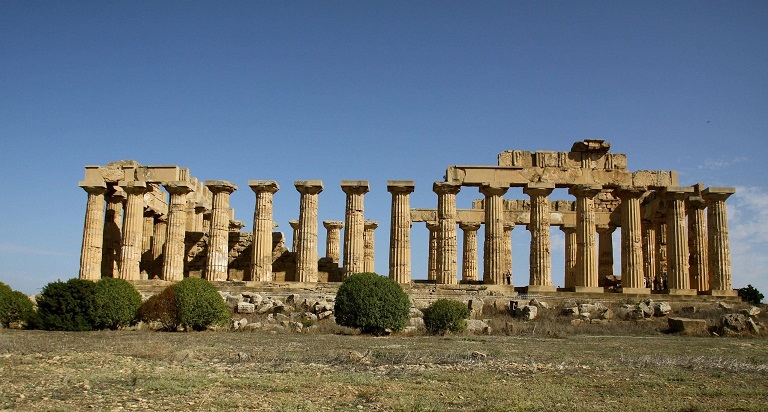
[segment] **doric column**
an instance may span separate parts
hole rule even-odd
[[[709,284],[708,267],[708,248],[706,210],[706,201],[700,196],[690,196],[686,202],[688,221],[689,268],[690,282],[690,287],[700,292],[705,292],[710,290]]]
[[[545,290],[555,291],[557,289],[552,286],[551,259],[550,218],[550,212],[548,196],[554,189],[554,183],[529,183],[524,189],[524,193],[530,196],[531,202],[530,218],[528,228],[531,234],[530,249],[530,269],[529,292]]]
[[[437,266],[438,244],[438,230],[439,226],[436,221],[427,221],[425,223],[429,233],[428,258],[428,281],[437,281]]]
[[[503,225],[504,243],[504,271],[505,275],[504,279],[504,283],[509,285],[513,285],[512,278],[513,271],[512,248],[512,233],[516,225],[512,222],[505,221]]]
[[[143,226],[143,215],[144,203],[143,194],[147,191],[146,182],[140,181],[122,181],[118,184],[126,192],[127,196],[121,246],[120,268],[119,277],[126,280],[140,280],[140,263],[142,250]]]
[[[505,276],[507,269],[506,265],[505,250],[504,220],[503,195],[507,192],[508,187],[491,184],[485,184],[480,187],[480,193],[484,195],[485,232],[483,264],[483,283],[492,284],[506,284]]]
[[[237,190],[237,186],[232,182],[221,180],[207,180],[204,185],[213,193],[212,206],[212,215],[208,243],[205,278],[210,281],[228,281],[229,241],[229,228],[230,224],[229,207],[229,202],[231,193]]]
[[[663,198],[667,201],[667,234],[668,262],[667,285],[670,294],[696,294],[695,288],[691,290],[688,266],[689,255],[688,250],[687,228],[685,216],[685,200],[689,194],[693,192],[693,187],[668,187],[662,193]]]
[[[369,185],[367,181],[341,181],[341,187],[346,196],[345,221],[343,257],[344,279],[354,273],[360,273],[364,271],[364,194],[369,191]]]
[[[185,210],[186,217],[185,228],[186,232],[191,232],[196,230],[197,223],[196,222],[196,209],[197,205],[195,200],[192,196],[188,196],[186,201]]]
[[[166,239],[163,251],[163,264],[162,279],[168,281],[179,281],[183,279],[184,275],[185,244],[186,224],[186,203],[187,195],[193,190],[192,186],[189,182],[179,181],[177,182],[168,182],[163,185],[170,195]]]
[[[147,279],[152,268],[152,245],[154,232],[155,212],[151,210],[145,210],[144,213],[142,235],[142,249],[140,265],[140,271],[142,279]]]
[[[462,281],[469,282],[478,282],[478,265],[477,242],[477,232],[481,226],[481,223],[477,222],[463,222],[458,225],[463,232],[463,247],[462,270]]]
[[[87,192],[87,201],[83,233],[80,262],[79,279],[96,280],[101,279],[102,267],[102,249],[104,241],[105,203],[104,195],[107,189],[106,184],[102,182],[95,183],[87,182],[80,182],[79,186]]]
[[[565,248],[564,252],[565,262],[565,267],[564,288],[573,288],[575,285],[575,276],[577,256],[577,247],[576,226],[568,226],[564,224],[559,227],[564,232],[565,242]]]
[[[194,220],[194,227],[193,231],[198,232],[204,232],[204,215],[207,210],[204,204],[196,204],[194,211],[195,215]]]
[[[667,250],[667,238],[668,226],[665,220],[662,219],[657,221],[656,234],[657,247],[656,252],[656,277],[654,280],[655,285],[654,290],[662,290],[667,289],[668,259]]]
[[[204,233],[208,233],[210,232],[212,217],[212,210],[206,210],[203,214],[203,221],[202,232]]]
[[[626,293],[640,293],[647,294],[651,291],[646,285],[644,274],[642,221],[640,207],[640,200],[647,190],[643,187],[623,187],[615,192],[621,200],[620,208],[621,212],[621,292]]]
[[[598,246],[598,284],[601,285],[610,277],[614,275],[613,258],[613,241],[612,236],[616,228],[615,226],[608,224],[604,225],[598,225],[596,226]]]
[[[279,186],[276,181],[268,180],[251,180],[248,183],[255,195],[256,199],[253,221],[253,250],[251,262],[251,278],[253,281],[266,282],[274,281],[272,269],[272,235],[274,223],[273,218],[273,195],[279,190]]]
[[[163,266],[162,262],[163,258],[163,250],[165,246],[167,233],[167,216],[161,215],[156,218],[153,228],[152,252],[152,260],[150,274],[150,278],[157,279],[162,278]]]
[[[323,226],[327,229],[326,244],[326,258],[330,259],[333,263],[340,264],[340,252],[341,230],[345,223],[341,221],[323,221]]]
[[[126,198],[125,192],[120,188],[115,186],[112,191],[107,197],[107,204],[105,217],[103,237],[104,241],[103,246],[102,275],[106,277],[119,277],[119,269],[120,247],[122,239],[122,233],[124,209],[124,205]]]
[[[707,212],[707,227],[709,248],[708,252],[709,258],[710,294],[721,296],[736,296],[737,292],[732,287],[730,252],[726,203],[726,199],[735,192],[735,188],[727,188],[711,187],[703,190],[702,195],[708,203]]]
[[[412,224],[410,212],[410,194],[415,190],[415,183],[412,181],[395,181],[391,180],[387,182],[387,190],[392,194],[391,211],[390,240],[389,263],[389,277],[399,283],[403,284],[411,282],[411,245],[410,232]]]
[[[458,284],[457,251],[456,204],[456,195],[460,190],[462,186],[444,182],[435,182],[433,185],[433,191],[438,195],[437,209],[438,227],[438,240],[437,263],[436,271],[438,284]]]
[[[300,211],[299,220],[296,265],[296,277],[299,282],[318,282],[318,252],[317,248],[318,228],[318,198],[323,189],[322,181],[318,180],[311,180],[309,181],[296,181],[294,184],[297,190],[301,194],[300,199]]]
[[[289,220],[289,224],[293,231],[292,242],[292,252],[297,253],[298,251],[297,247],[299,238],[299,220]]]
[[[585,185],[577,185],[569,189],[569,193],[576,197],[576,215],[577,257],[574,290],[596,293],[602,292],[602,288],[598,287],[598,278],[595,241],[596,225],[594,206],[594,199],[601,190],[601,186]]]
[[[369,220],[366,220],[364,226],[364,233],[363,237],[364,245],[364,261],[363,270],[364,272],[373,273],[375,272],[375,248],[374,231],[378,226],[378,222]]]
[[[645,287],[653,288],[653,284],[656,277],[656,258],[657,246],[656,229],[657,225],[653,221],[647,220],[642,220],[643,240],[643,268],[645,283]]]

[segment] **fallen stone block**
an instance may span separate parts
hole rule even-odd
[[[668,317],[668,325],[671,332],[680,333],[691,333],[693,334],[706,332],[707,325],[706,320],[702,319],[696,319],[673,317]]]

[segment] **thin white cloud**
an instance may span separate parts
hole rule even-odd
[[[740,163],[744,163],[750,159],[746,156],[732,156],[734,157],[727,158],[723,157],[715,159],[705,159],[702,164],[698,165],[698,169],[703,170],[721,170]]]
[[[0,243],[0,253],[17,254],[29,254],[33,255],[54,256],[62,256],[67,257],[76,256],[73,253],[50,250],[19,245],[10,244],[6,244]]]
[[[729,235],[731,247],[733,282],[734,287],[738,288],[751,284],[763,292],[768,291],[768,191],[760,187],[737,187],[737,193],[727,201],[729,225]]]

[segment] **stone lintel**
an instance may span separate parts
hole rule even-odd
[[[206,187],[213,192],[226,192],[231,193],[237,190],[237,186],[232,182],[224,180],[205,180],[205,187]]]
[[[390,192],[403,192],[410,193],[415,190],[415,182],[407,180],[387,180],[387,190]]]
[[[161,183],[167,181],[175,181],[182,180],[187,181],[189,172],[184,168],[185,172],[181,172],[182,169],[175,165],[154,165],[152,166],[141,166],[137,167],[136,174],[146,181],[154,183]]]
[[[323,191],[324,187],[323,186],[322,180],[298,180],[294,182],[295,189],[301,193],[314,194],[318,194]]]
[[[340,221],[336,221],[324,220],[323,223],[322,221],[323,225],[326,229],[331,229],[335,228],[339,229],[343,228],[344,224],[344,222]],[[295,222],[298,224],[298,221]]]
[[[277,182],[273,180],[249,180],[248,184],[255,193],[263,191],[267,191],[273,193],[279,190],[279,186]]]
[[[626,294],[630,294],[647,295],[651,294],[651,289],[649,288],[626,288],[622,287],[617,290],[618,293]]]

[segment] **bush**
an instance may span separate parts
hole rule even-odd
[[[58,281],[50,283],[44,286],[41,294],[37,300],[38,309],[33,322],[36,328],[48,330],[85,331],[94,329],[93,307],[95,307],[96,285],[93,281],[74,278],[64,282]]]
[[[439,299],[423,310],[423,318],[426,330],[431,333],[443,335],[447,332],[461,332],[467,329],[466,319],[469,315],[469,310],[467,306],[461,302],[447,299]]]
[[[362,333],[383,334],[388,328],[392,331],[398,331],[404,328],[409,315],[410,303],[408,296],[396,282],[388,278],[379,276],[374,273],[358,273],[350,276],[340,286],[336,297],[334,310],[336,321],[339,325],[362,329]]]
[[[186,278],[177,284],[169,286],[159,294],[152,297],[141,305],[139,318],[146,322],[158,321],[162,324],[164,330],[174,331],[181,327],[198,331],[203,330],[212,325],[227,323],[231,316],[224,301],[211,283],[204,279],[198,278]]]
[[[138,311],[142,303],[140,294],[132,284],[122,279],[112,278],[103,278],[96,283],[96,291],[95,302],[93,310],[94,322],[95,329],[110,329],[115,330],[121,327],[128,326],[135,323]]]
[[[175,331],[179,328],[178,317],[178,308],[176,304],[176,299],[173,285],[166,288],[159,294],[152,296],[139,307],[138,319],[144,322],[158,322],[162,325],[162,329],[168,331]]]
[[[0,325],[7,327],[9,324],[17,322],[24,324],[28,323],[34,311],[32,301],[22,292],[12,290],[10,287],[0,281]]]
[[[764,295],[750,284],[747,287],[738,289],[738,295],[745,301],[750,303],[754,305],[760,305],[764,297]]]

